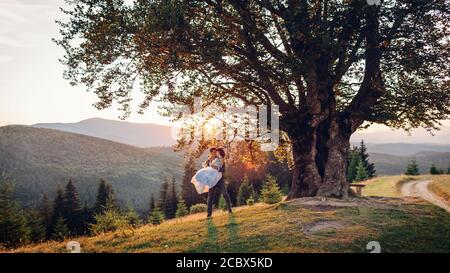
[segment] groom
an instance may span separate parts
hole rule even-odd
[[[232,212],[231,205],[231,201],[228,193],[226,187],[224,180],[225,165],[225,161],[219,170],[222,174],[222,177],[215,186],[210,189],[209,189],[207,201],[207,218],[211,218],[213,209],[214,199],[217,194],[218,193],[223,195],[225,199],[228,211],[230,213]],[[218,154],[219,155],[223,158],[225,154],[224,150],[220,148],[211,148],[210,151],[210,155],[214,154]],[[207,166],[209,166],[211,160],[209,158],[204,164]]]

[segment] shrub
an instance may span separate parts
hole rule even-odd
[[[126,219],[129,226],[133,228],[137,228],[141,226],[142,226],[143,222],[140,218],[136,211],[133,209],[129,209],[124,215]]]
[[[255,202],[253,198],[251,196],[246,202],[248,206],[250,206],[254,205]]]
[[[219,200],[218,207],[218,209],[225,210],[227,209],[227,207],[225,199],[222,195]]]
[[[275,178],[271,175],[267,175],[263,187],[261,191],[261,200],[265,203],[272,204],[280,202],[282,199],[282,193],[277,183]]]
[[[254,196],[254,191],[253,186],[249,181],[247,177],[244,177],[244,178],[239,188],[237,199],[237,204],[240,205],[244,205],[246,204],[246,200]]]
[[[420,175],[419,168],[415,159],[414,159],[408,164],[407,169],[405,173],[407,175]]]
[[[207,207],[206,204],[203,204],[199,203],[201,204],[196,204],[192,206],[191,205],[190,212],[192,214],[198,213],[205,212],[207,211]]]
[[[176,215],[177,219],[178,217],[182,217],[190,213],[183,199],[180,198],[177,205]]]
[[[122,229],[129,228],[129,223],[128,225],[129,220],[126,215],[122,215],[119,211],[113,208],[107,208],[103,213],[94,215],[95,223],[90,226],[91,232],[95,234],[99,234],[107,232],[116,231]]]
[[[148,219],[148,223],[155,225],[159,225],[160,224],[165,220],[165,216],[164,214],[158,206],[151,211],[149,216]]]

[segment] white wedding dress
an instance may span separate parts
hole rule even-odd
[[[198,194],[206,193],[210,189],[215,186],[222,177],[222,173],[217,170],[221,168],[223,163],[221,158],[215,158],[210,164],[210,166],[198,170],[191,180],[191,182],[195,187]]]

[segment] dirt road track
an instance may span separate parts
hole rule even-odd
[[[411,181],[404,183],[401,187],[401,194],[404,196],[410,196],[419,197],[424,199],[444,209],[450,213],[450,205],[439,197],[437,196],[428,189],[428,185],[433,181],[430,180],[422,180],[418,181]]]

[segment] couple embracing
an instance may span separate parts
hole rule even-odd
[[[195,187],[198,193],[200,194],[208,192],[207,205],[207,215],[209,219],[212,214],[213,205],[216,193],[223,194],[225,199],[228,211],[230,213],[232,212],[231,207],[231,203],[229,195],[227,191],[223,175],[225,170],[225,161],[224,163],[225,153],[222,148],[213,148],[210,148],[208,158],[203,164],[203,168],[198,171],[197,172],[192,179],[191,182]]]

